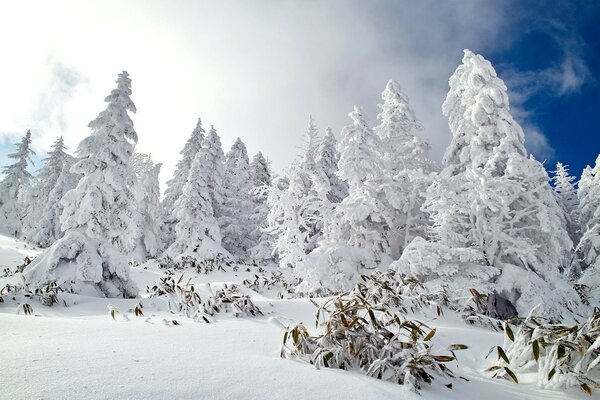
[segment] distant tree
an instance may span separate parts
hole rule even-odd
[[[223,207],[225,191],[223,186],[224,182],[224,166],[225,158],[220,139],[215,128],[211,125],[209,133],[205,138],[203,142],[202,147],[207,149],[206,155],[207,173],[207,183],[210,195],[215,218],[219,221],[223,214]]]
[[[181,195],[188,178],[192,163],[196,155],[199,151],[205,138],[205,132],[200,118],[198,118],[197,124],[190,136],[184,147],[180,152],[181,158],[178,162],[175,172],[172,178],[166,182],[167,186],[162,204],[165,213],[163,218],[164,222],[162,227],[164,243],[168,246],[175,240],[175,233],[174,228],[178,221],[174,216],[174,204]]]
[[[554,191],[559,201],[559,203],[564,209],[568,218],[568,230],[572,241],[576,242],[578,239],[578,209],[579,203],[577,195],[576,183],[576,179],[574,176],[570,175],[568,166],[558,162],[552,178]]]
[[[138,198],[139,210],[143,217],[142,233],[141,238],[142,253],[143,257],[158,257],[164,249],[161,230],[163,214],[160,202],[160,188],[158,178],[162,164],[154,164],[148,157],[147,169],[139,178],[138,185],[139,189]]]
[[[337,176],[338,170],[338,164],[340,156],[337,147],[338,143],[331,129],[327,127],[325,135],[319,146],[319,154],[317,160],[318,165],[327,178],[330,187],[330,191],[327,195],[330,202],[333,203],[340,203],[348,194],[348,184],[342,180]]]
[[[30,155],[36,154],[30,149],[31,141],[31,132],[28,130],[26,134],[22,139],[20,143],[15,144],[16,148],[15,152],[8,155],[8,157],[16,161],[12,164],[4,167],[5,178],[0,182],[0,232],[10,235],[19,236],[21,228],[23,213],[21,200],[29,187],[32,176],[27,170],[28,164],[34,165]]]
[[[218,254],[226,254],[221,245],[221,235],[217,220],[214,215],[213,200],[209,183],[209,177],[214,166],[214,157],[211,147],[204,144],[193,161],[188,180],[183,188],[182,194],[176,202],[174,208],[174,215],[179,221],[175,227],[176,239],[167,250],[167,254],[174,258],[182,256],[190,256],[200,259],[210,258]],[[205,144],[211,139],[205,138]]]
[[[270,263],[275,261],[273,254],[273,242],[274,238],[269,234],[267,218],[269,212],[268,197],[272,184],[272,176],[269,164],[261,152],[254,156],[250,165],[252,180],[252,193],[254,205],[252,216],[252,228],[251,237],[255,244],[249,251],[249,256],[258,262],[265,263]]]
[[[128,255],[133,251],[141,236],[143,218],[137,207],[135,187],[136,177],[131,165],[133,143],[137,141],[137,136],[128,112],[135,112],[136,108],[131,99],[131,81],[126,71],[118,75],[117,86],[105,100],[109,105],[89,125],[93,133],[80,143],[77,152],[79,159],[70,172],[83,175],[75,189],[69,191],[61,198],[64,209],[61,219],[64,236],[31,263],[25,272],[26,280],[35,283],[47,283],[54,280],[65,289],[79,293],[100,295],[109,297],[134,296],[138,293],[136,286],[129,278]]]
[[[249,249],[256,244],[255,240],[252,236],[255,229],[253,223],[252,216],[254,209],[254,203],[251,192],[253,188],[252,173],[246,148],[241,139],[237,139],[225,157],[223,191],[224,195],[223,204],[223,213],[220,220],[223,247],[235,256],[247,256]]]
[[[47,212],[46,207],[51,192],[54,188],[65,166],[70,167],[74,161],[73,157],[65,152],[64,139],[61,137],[52,144],[52,151],[48,152],[48,157],[43,160],[43,166],[32,180],[32,184],[25,193],[24,198],[23,211],[24,217],[22,231],[22,237],[38,246],[46,247],[51,244],[56,235],[40,235],[40,229],[47,232],[47,228],[60,231],[60,225],[55,227],[49,227],[41,226],[42,216]],[[57,206],[62,210],[61,204],[54,204]],[[34,240],[33,237],[37,237],[40,240]],[[68,190],[75,188],[72,185]]]

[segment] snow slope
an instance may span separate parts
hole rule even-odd
[[[155,299],[105,299],[63,294],[68,306],[46,307],[33,301],[34,316],[16,315],[17,304],[9,300],[0,305],[0,398],[5,399],[236,399],[418,399],[579,399],[588,397],[577,389],[565,392],[537,390],[533,384],[520,384],[490,379],[482,370],[488,365],[484,358],[491,346],[502,344],[502,335],[482,328],[468,326],[452,316],[432,320],[431,316],[421,315],[422,320],[437,328],[436,341],[442,347],[454,342],[468,344],[470,348],[459,353],[459,363],[451,366],[457,375],[469,378],[469,383],[456,378],[452,391],[442,385],[451,381],[436,379],[433,386],[423,388],[420,396],[399,385],[370,378],[355,372],[327,369],[318,370],[305,362],[279,358],[284,326],[303,320],[311,332],[314,325],[314,307],[308,299],[275,300],[245,289],[264,313],[265,317],[237,318],[230,314],[218,314],[216,323],[197,323],[183,316],[171,313]],[[35,255],[38,251],[12,239],[0,237],[0,270],[19,265],[25,255]],[[250,270],[233,273],[215,272],[209,275],[190,275],[196,283],[212,282],[211,288],[226,282],[238,282],[253,275],[253,266]],[[152,269],[135,268],[132,276],[141,288],[157,280],[162,274]],[[132,310],[140,300],[144,306],[144,316],[136,317]],[[109,314],[108,304],[119,311],[114,321]],[[0,287],[19,278],[0,278]],[[166,322],[176,320],[179,325]],[[210,290],[205,284],[202,290]]]

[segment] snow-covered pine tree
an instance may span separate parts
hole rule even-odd
[[[589,287],[595,292],[594,296],[596,300],[600,300],[600,261],[600,154],[596,159],[594,167],[587,166],[584,170],[580,179],[578,191],[579,207],[578,211],[581,224],[581,229],[582,235],[577,247],[584,270],[579,282]]]
[[[309,255],[301,270],[304,281],[300,290],[311,291],[319,290],[320,285],[335,291],[349,287],[361,268],[376,268],[379,264],[389,264],[389,247],[387,239],[388,226],[383,212],[385,208],[382,189],[384,167],[380,155],[380,142],[362,114],[359,108],[355,107],[349,115],[353,122],[342,130],[342,139],[339,144],[340,155],[338,176],[349,184],[349,194],[335,209],[333,216],[329,218],[324,231],[324,236],[317,249]]]
[[[417,135],[423,128],[410,107],[408,98],[401,90],[397,82],[389,80],[382,94],[381,112],[378,116],[380,123],[374,130],[378,135],[381,141],[381,153],[383,158],[385,198],[389,204],[386,220],[390,227],[389,240],[393,258],[399,257],[403,249],[417,236],[425,237],[428,219],[427,214],[421,210],[424,200],[423,194],[432,182],[433,165],[428,156],[430,145]]]
[[[43,165],[37,174],[33,179],[31,185],[24,195],[24,216],[22,231],[22,237],[26,240],[38,246],[47,247],[55,236],[48,237],[39,234],[41,229],[47,232],[47,228],[53,231],[57,228],[60,232],[60,227],[46,227],[41,225],[42,217],[46,212],[46,208],[50,193],[55,187],[65,165],[70,167],[73,163],[73,157],[65,152],[66,148],[62,136],[52,144],[52,151],[48,152],[48,157],[43,160]],[[41,240],[33,240],[34,236]]]
[[[152,159],[151,154],[141,153],[136,150],[135,149],[131,160],[131,164],[134,171],[138,179],[142,179],[146,173],[150,172],[154,167],[155,165]]]
[[[433,266],[422,264],[420,272],[412,259],[410,264],[401,258],[398,264],[400,271],[416,274],[427,280],[439,278],[457,289],[464,289],[469,286],[491,291],[496,290],[516,305],[518,312],[525,315],[536,304],[543,303],[546,315],[551,318],[560,319],[579,308],[578,296],[560,274],[560,268],[564,265],[563,250],[572,246],[566,228],[566,221],[549,184],[549,178],[541,163],[526,155],[523,130],[511,117],[506,87],[489,62],[481,56],[465,50],[463,62],[450,79],[450,90],[443,106],[443,113],[448,116],[453,139],[444,159],[444,168],[426,195],[425,209],[431,214],[434,223],[432,231],[440,245],[452,248],[476,249],[484,261],[480,268],[461,269],[455,265],[431,270]]]
[[[207,183],[212,203],[212,206],[215,218],[219,221],[223,213],[224,191],[224,166],[225,158],[220,139],[215,128],[211,125],[209,133],[205,138],[202,144],[202,148],[206,148],[207,150],[205,157],[207,158],[206,163],[210,166],[206,170],[208,174],[207,177]]]
[[[61,226],[61,216],[64,210],[64,206],[61,200],[66,193],[76,187],[81,176],[80,174],[71,173],[70,169],[76,160],[70,156],[65,162],[57,179],[44,204],[39,206],[43,207],[41,215],[28,238],[29,241],[43,248],[47,248],[63,236],[63,232]]]
[[[180,153],[181,157],[177,164],[173,177],[167,182],[167,186],[162,204],[164,211],[164,221],[162,229],[164,242],[168,247],[175,239],[175,233],[174,228],[178,221],[174,216],[174,204],[181,195],[183,188],[187,181],[193,160],[200,149],[204,140],[205,134],[200,117],[198,119],[197,124]]]
[[[568,218],[568,228],[571,239],[575,244],[578,239],[578,209],[579,203],[577,195],[576,183],[576,179],[574,176],[570,175],[568,166],[558,162],[552,178],[554,191],[559,201],[559,203],[564,209]]]
[[[62,200],[64,207],[61,219],[64,236],[31,263],[24,273],[27,280],[35,284],[42,284],[55,281],[66,290],[84,294],[114,297],[137,295],[137,287],[129,278],[128,256],[140,239],[143,219],[137,208],[135,188],[136,178],[130,162],[133,152],[133,142],[137,142],[137,135],[128,112],[135,112],[136,108],[131,99],[131,81],[127,72],[123,71],[117,78],[117,86],[106,99],[107,107],[89,125],[93,132],[79,144],[77,152],[79,159],[71,169],[72,173],[83,174],[76,188],[66,193]]]
[[[268,203],[268,196],[271,189],[272,177],[269,164],[261,152],[255,154],[250,165],[252,185],[252,193],[254,205],[252,216],[252,224],[253,230],[250,235],[256,244],[249,251],[249,256],[257,262],[264,263],[271,263],[275,261],[273,255],[273,237],[269,234],[267,218],[269,210]]]
[[[179,221],[175,227],[176,239],[166,251],[168,255],[174,258],[190,256],[200,260],[213,257],[219,254],[228,254],[221,246],[221,235],[217,220],[214,215],[213,202],[209,181],[214,165],[214,155],[210,146],[204,144],[193,160],[188,179],[182,190],[182,194],[176,202],[174,208],[174,215]],[[205,143],[209,140],[207,136]]]
[[[222,242],[223,247],[235,256],[244,257],[248,255],[248,250],[257,243],[252,236],[254,229],[252,217],[254,205],[251,191],[253,187],[252,176],[247,150],[242,140],[238,137],[226,155],[224,171],[223,193],[224,193],[222,213],[219,222],[221,228]]]
[[[138,179],[138,185],[139,189],[138,198],[139,210],[143,217],[143,223],[141,241],[140,240],[141,247],[139,256],[143,259],[147,257],[155,258],[159,256],[164,249],[161,230],[163,213],[160,201],[160,188],[158,178],[162,164],[154,164],[148,156],[146,166],[146,170]]]
[[[348,194],[348,184],[342,180],[337,176],[338,170],[338,164],[340,156],[337,147],[338,143],[331,129],[332,128],[327,128],[324,138],[321,140],[318,151],[319,151],[317,163],[328,179],[330,190],[328,194],[328,198],[330,202],[336,204],[341,202]]]
[[[27,170],[29,164],[34,165],[30,156],[36,154],[30,149],[31,141],[31,133],[29,129],[19,144],[15,144],[16,148],[15,152],[8,155],[8,157],[16,161],[12,164],[4,167],[5,178],[0,182],[0,232],[10,235],[19,236],[21,230],[23,214],[23,208],[21,202],[29,187],[32,176]]]

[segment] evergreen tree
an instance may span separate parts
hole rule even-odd
[[[337,176],[338,170],[338,164],[340,156],[337,147],[337,141],[331,129],[327,127],[325,135],[319,146],[319,154],[317,160],[317,164],[324,173],[327,178],[330,188],[330,190],[327,196],[330,202],[336,204],[341,202],[348,194],[348,184],[342,180]]]
[[[27,239],[42,248],[47,248],[63,236],[63,232],[61,226],[61,218],[64,208],[62,201],[63,196],[69,191],[76,187],[81,176],[80,174],[71,173],[70,169],[75,162],[75,158],[69,157],[65,162],[59,175],[54,185],[42,207],[42,211],[39,220],[37,221]]]
[[[174,209],[174,215],[179,221],[175,227],[176,239],[167,250],[167,254],[175,258],[185,256],[190,256],[200,259],[210,258],[218,254],[227,254],[220,246],[221,240],[221,235],[217,220],[214,215],[213,200],[209,183],[209,179],[214,167],[214,155],[210,146],[204,144],[193,161],[188,180],[183,188],[182,194],[176,202]],[[210,139],[206,138],[204,143],[208,144]]]
[[[152,257],[158,257],[164,248],[161,231],[163,213],[160,201],[160,188],[158,178],[162,164],[154,164],[148,157],[146,167],[149,168],[139,178],[139,188],[138,199],[139,209],[143,217],[143,224],[141,240],[142,250],[143,255],[139,258]]]
[[[224,178],[224,164],[225,158],[220,139],[213,125],[203,142],[202,147],[207,149],[206,158],[206,163],[210,167],[206,169],[207,173],[207,183],[210,195],[215,218],[220,221],[223,214],[223,207],[225,191],[223,186]]]
[[[576,186],[575,177],[570,175],[569,172],[568,166],[558,162],[552,178],[554,191],[559,201],[559,204],[564,208],[568,221],[568,228],[571,239],[575,242],[578,240],[578,220],[577,211],[579,205]]]
[[[252,216],[254,205],[252,194],[252,175],[246,148],[243,142],[238,138],[227,154],[224,169],[224,178],[223,189],[224,193],[223,206],[223,213],[220,220],[223,247],[231,253],[237,256],[246,256],[249,249],[256,244],[252,234],[255,229],[253,225]]]
[[[60,226],[54,227],[55,226],[47,227],[41,225],[42,217],[46,212],[46,208],[50,193],[54,188],[65,166],[69,167],[73,164],[74,158],[65,152],[64,139],[61,137],[52,144],[53,150],[48,153],[48,157],[43,160],[43,166],[34,178],[32,184],[25,194],[24,209],[25,218],[23,222],[22,237],[38,246],[47,247],[52,243],[51,241],[56,235],[47,236],[40,234],[39,230],[48,231],[60,230]],[[34,235],[40,240],[33,240]],[[63,206],[58,206],[61,210]]]
[[[61,220],[64,236],[31,263],[25,272],[26,280],[35,283],[47,283],[54,280],[65,289],[81,294],[98,294],[110,297],[137,295],[136,285],[129,280],[128,256],[134,249],[140,238],[143,219],[137,208],[135,187],[136,177],[131,165],[133,143],[137,142],[137,136],[128,112],[135,112],[136,108],[131,99],[131,81],[127,72],[123,71],[118,77],[117,86],[105,100],[109,105],[89,125],[93,132],[79,144],[77,152],[79,159],[70,171],[82,175],[75,189],[69,191],[61,198],[64,208]]]
[[[28,164],[34,165],[30,155],[36,154],[30,149],[31,141],[31,132],[28,130],[26,134],[22,139],[20,143],[15,144],[16,148],[15,152],[8,155],[8,157],[16,161],[12,164],[4,167],[5,178],[0,182],[0,232],[10,235],[18,236],[20,233],[23,215],[23,211],[21,201],[25,192],[28,190],[32,176],[27,170]]]
[[[252,228],[251,237],[255,244],[249,251],[249,255],[257,262],[268,263],[275,261],[273,257],[273,237],[269,234],[267,218],[269,212],[268,201],[268,197],[271,186],[272,177],[268,161],[264,157],[260,151],[254,156],[250,165],[252,181],[252,194],[254,203],[252,217]]]
[[[444,159],[444,168],[428,192],[425,208],[433,218],[433,233],[440,245],[452,248],[476,249],[485,263],[479,268],[472,268],[467,272],[472,287],[488,284],[488,290],[496,290],[515,304],[521,314],[526,314],[534,306],[542,302],[549,317],[558,319],[565,315],[565,310],[578,308],[578,297],[560,275],[560,269],[565,263],[563,250],[572,246],[566,230],[566,221],[549,184],[548,174],[540,163],[526,154],[523,131],[510,114],[506,87],[489,62],[482,57],[466,50],[462,63],[450,79],[450,90],[443,106],[443,113],[448,116],[453,139]],[[461,269],[452,267],[444,274],[451,279]],[[424,265],[423,275],[429,275],[429,266]],[[549,299],[546,293],[561,293]]]
[[[164,242],[168,247],[175,239],[175,233],[174,229],[178,221],[174,215],[174,204],[181,195],[183,188],[187,181],[193,160],[200,149],[204,140],[205,134],[200,117],[198,119],[197,124],[190,136],[184,147],[180,152],[181,158],[178,162],[176,168],[173,178],[167,181],[167,186],[162,204],[165,213],[163,217],[164,221],[162,229]]]
[[[585,285],[596,291],[596,300],[600,299],[598,292],[600,288],[600,280],[599,276],[600,270],[600,155],[599,155],[593,168],[589,166],[584,169],[579,185],[578,193],[579,203],[579,215],[581,223],[581,229],[582,235],[577,248],[581,258],[582,265],[584,270],[579,282]]]

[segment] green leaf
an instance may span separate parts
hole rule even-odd
[[[500,358],[501,358],[508,364],[510,363],[509,359],[506,354],[502,348],[503,347],[497,346],[497,351]]]
[[[514,342],[514,336],[513,332],[510,327],[508,323],[505,323],[505,332],[507,336],[510,340],[510,341]]]
[[[549,372],[548,377],[548,381],[550,381],[555,374],[556,372],[555,368],[554,368]]]
[[[468,349],[468,346],[464,344],[453,344],[448,347],[448,349],[449,351],[462,350]]]
[[[533,350],[533,354],[536,361],[537,363],[539,360],[539,342],[536,340],[534,340],[532,344]]]
[[[439,356],[433,356],[433,359],[439,362],[449,362],[454,360],[455,358],[451,356],[441,355],[437,355]]]
[[[504,367],[504,369],[506,372],[512,379],[515,383],[519,383],[517,378],[513,371],[506,367]]]
[[[434,328],[425,336],[424,341],[428,341],[432,339],[434,336],[436,332],[436,328]]]

